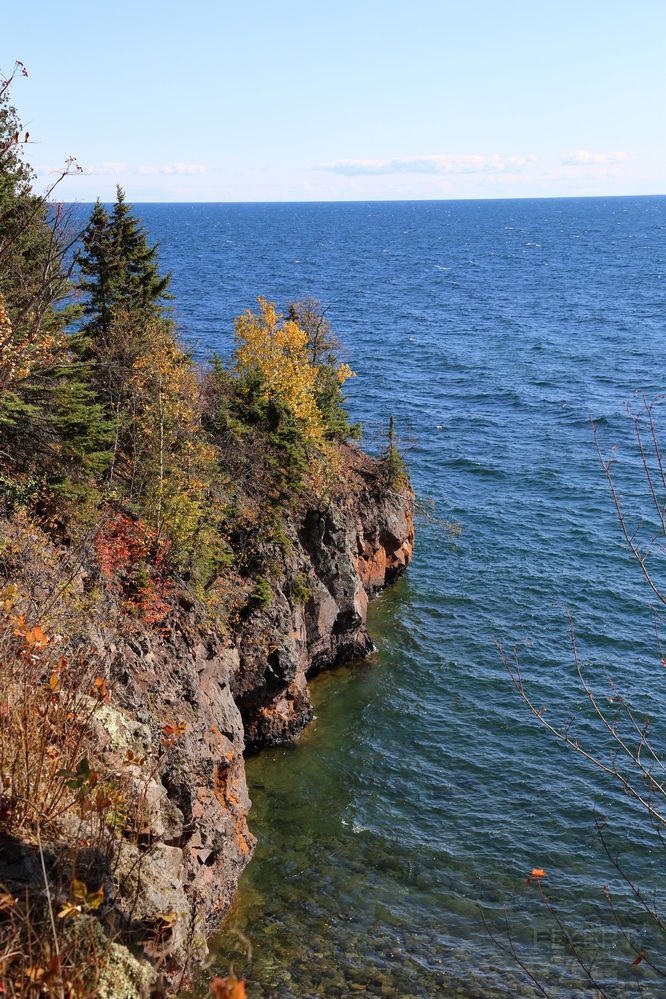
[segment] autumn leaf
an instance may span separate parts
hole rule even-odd
[[[100,676],[97,676],[94,681],[94,685],[96,694],[101,701],[107,699],[108,690],[106,682],[104,678]]]
[[[82,912],[82,906],[67,902],[65,902],[58,914],[58,918],[63,920],[72,917],[78,917]]]
[[[527,884],[534,880],[538,881],[543,878],[547,877],[547,872],[542,868],[533,868],[530,873],[526,879]]]
[[[632,963],[632,966],[638,966],[646,957],[645,950],[641,949],[638,955]]]
[[[89,909],[98,909],[104,901],[104,890],[100,887],[97,891],[88,893],[86,897],[86,904]]]
[[[71,890],[73,897],[79,901],[85,900],[88,892],[87,885],[83,882],[73,878],[71,885]]]
[[[25,632],[24,637],[26,644],[40,648],[45,647],[49,642],[49,640],[39,625],[36,625],[35,627]]]
[[[209,987],[214,999],[247,999],[247,994],[245,988],[245,980],[238,980],[233,974],[225,978],[216,977],[212,980]]]
[[[157,913],[152,917],[152,921],[156,928],[161,932],[172,929],[178,921],[178,913],[174,911],[168,911],[170,912]]]

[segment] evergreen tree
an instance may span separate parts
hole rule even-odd
[[[81,276],[80,287],[87,297],[84,309],[84,333],[90,331],[104,335],[108,334],[111,319],[114,291],[118,273],[118,265],[112,243],[109,215],[98,198],[91,214],[89,222],[82,239],[84,250],[78,256],[77,260]]]
[[[114,305],[142,319],[164,316],[164,301],[171,297],[167,290],[171,280],[171,273],[159,274],[158,244],[149,245],[146,232],[140,223],[131,213],[122,188],[118,185],[116,202],[110,221],[110,234],[114,264],[117,268],[113,290]]]
[[[84,311],[85,320],[82,331],[89,341],[83,348],[84,356],[92,350],[90,340],[100,337],[108,338],[112,322],[121,315],[140,326],[151,320],[164,317],[164,302],[172,297],[168,292],[172,274],[160,274],[157,244],[150,245],[145,231],[141,224],[132,214],[122,189],[118,185],[116,202],[110,216],[98,198],[82,239],[83,247],[78,257],[80,276],[79,286],[86,296]]]
[[[3,456],[3,473],[0,491],[6,496],[30,495],[24,485],[31,483],[47,488],[62,485],[72,477],[81,482],[104,463],[106,431],[104,412],[89,383],[89,369],[75,361],[65,328],[76,310],[62,305],[71,292],[68,270],[64,262],[71,240],[65,215],[49,208],[46,198],[32,191],[32,172],[23,159],[17,136],[26,139],[6,88],[0,91],[0,451]]]
[[[106,485],[120,486],[128,474],[135,487],[139,482],[136,463],[138,454],[137,421],[148,402],[144,391],[137,392],[137,371],[148,372],[158,365],[155,331],[161,328],[167,341],[176,342],[171,321],[165,316],[164,301],[171,297],[167,291],[171,274],[160,275],[156,244],[150,246],[145,230],[132,214],[122,189],[118,186],[116,203],[110,215],[99,201],[95,205],[83,238],[83,248],[79,257],[80,287],[87,297],[84,307],[85,321],[80,332],[71,341],[77,356],[88,365],[90,380],[95,389],[97,402],[102,404],[110,424],[111,458]]]
[[[52,337],[53,348],[65,325],[67,315],[55,307],[69,295],[70,288],[63,262],[65,250],[62,216],[48,217],[46,200],[33,193],[31,185],[33,174],[21,155],[26,136],[17,113],[10,101],[8,81],[0,90],[0,299],[6,320],[0,352],[4,372],[0,376],[0,389],[9,388],[9,379],[24,378],[34,367],[39,356],[39,364],[47,363],[50,355],[43,349],[46,335]]]
[[[32,172],[21,156],[22,126],[15,109],[10,102],[8,86],[4,86],[0,92],[0,292],[11,308],[18,296],[20,290],[15,287],[12,278],[21,257],[25,257],[27,248],[25,241],[17,238],[31,210],[36,207],[30,189]],[[38,226],[39,233],[33,233],[33,237],[43,233],[42,227]]]

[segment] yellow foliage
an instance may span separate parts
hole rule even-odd
[[[54,353],[58,345],[55,337],[43,331],[36,320],[30,322],[29,316],[26,329],[21,332],[14,328],[10,319],[3,296],[0,293],[0,391],[26,378],[37,368],[49,365],[53,361]]]
[[[260,296],[258,300],[259,310],[257,314],[248,310],[235,321],[236,349],[236,366],[239,371],[256,371],[262,378],[266,398],[274,398],[283,404],[301,424],[305,438],[322,449],[324,445],[324,427],[316,399],[316,387],[318,370],[309,360],[307,334],[294,320],[286,318],[277,312],[275,305]],[[342,381],[352,373],[342,372]]]
[[[216,451],[202,436],[198,403],[199,395],[194,366],[178,345],[168,325],[156,323],[143,331],[145,350],[134,362],[131,372],[132,394],[137,403],[135,421],[137,448],[144,466],[148,470],[143,501],[148,519],[161,535],[165,529],[175,545],[177,555],[190,547],[203,519],[208,501],[208,492],[216,473]]]
[[[355,373],[347,363],[340,363],[337,368],[336,373],[340,386],[350,378],[355,377]]]

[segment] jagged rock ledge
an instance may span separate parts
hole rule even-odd
[[[168,629],[146,628],[139,620],[125,616],[120,624],[90,626],[101,669],[112,685],[114,700],[96,715],[100,756],[108,767],[117,766],[129,781],[128,795],[141,802],[142,824],[139,842],[125,843],[115,861],[91,874],[91,883],[103,885],[109,903],[105,923],[117,926],[134,953],[114,943],[116,958],[107,972],[111,985],[100,986],[100,994],[126,999],[144,995],[151,972],[145,960],[145,941],[152,938],[155,922],[171,912],[178,916],[162,935],[158,952],[149,952],[167,982],[175,982],[184,964],[205,954],[207,936],[216,929],[232,903],[242,871],[251,858],[255,842],[246,822],[250,804],[245,777],[245,750],[292,740],[313,717],[307,678],[340,663],[365,656],[374,648],[366,627],[368,600],[402,574],[411,559],[414,541],[412,488],[388,486],[382,465],[353,444],[342,447],[338,485],[325,499],[305,494],[285,516],[281,558],[271,561],[270,598],[263,608],[251,611],[230,633],[204,627],[194,608],[183,605]],[[3,843],[0,853],[0,882],[17,888],[40,881],[35,846]],[[165,733],[177,723],[180,733],[165,753]],[[137,763],[127,766],[128,753]]]
[[[201,940],[217,926],[231,905],[241,872],[251,857],[255,842],[246,822],[250,804],[245,779],[244,750],[292,740],[313,717],[307,678],[337,664],[365,657],[374,648],[366,626],[369,599],[399,577],[411,560],[414,542],[413,493],[408,484],[394,489],[387,484],[381,463],[353,445],[344,445],[338,486],[325,500],[306,494],[285,518],[283,554],[270,579],[272,597],[266,607],[251,614],[226,641],[209,636],[205,641],[184,621],[177,639],[167,646],[142,636],[115,649],[115,672],[122,671],[123,689],[134,692],[127,705],[154,728],[174,709],[188,728],[160,781],[154,786],[153,852],[148,854],[146,910],[193,912],[202,925]],[[185,946],[187,918],[174,929],[173,945],[176,963]]]
[[[399,577],[411,559],[414,544],[413,495],[408,487],[396,490],[387,487],[379,463],[359,449],[348,444],[343,453],[344,475],[337,490],[325,501],[306,495],[287,522],[288,550],[274,584],[272,601],[264,611],[254,616],[238,637],[239,662],[232,681],[232,693],[243,718],[246,746],[254,748],[292,740],[313,717],[307,678],[334,665],[367,656],[374,648],[366,627],[368,599]]]

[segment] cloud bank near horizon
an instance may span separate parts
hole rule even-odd
[[[537,161],[535,156],[513,157],[503,157],[497,154],[488,155],[472,154],[432,154],[421,156],[398,157],[391,159],[357,159],[343,160],[316,165],[316,170],[350,176],[373,176],[389,174],[455,174],[459,175],[517,173],[522,171]]]
[[[319,164],[313,168],[318,171],[337,174],[342,176],[355,177],[407,174],[436,175],[482,175],[495,176],[505,174],[520,174],[536,166],[540,162],[536,155],[516,156],[503,156],[499,154],[430,154],[418,156],[403,156],[387,159],[348,159]],[[582,167],[611,166],[625,162],[629,157],[625,151],[593,151],[583,149],[564,153],[560,157],[560,165]]]
[[[196,176],[206,174],[210,171],[210,167],[204,164],[197,163],[177,162],[158,165],[143,164],[133,167],[124,162],[114,162],[106,161],[96,165],[77,164],[79,174],[83,176],[97,176],[116,177],[121,174],[148,176],[162,175],[167,176]],[[63,166],[57,167],[43,165],[35,167],[35,172],[40,178],[55,174],[60,174],[63,170]]]
[[[594,152],[586,150],[578,150],[578,151],[562,154],[561,163],[566,166],[589,166],[610,165],[626,161],[628,158],[628,154],[622,151],[600,152]]]

